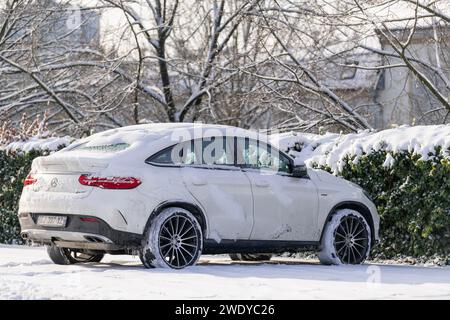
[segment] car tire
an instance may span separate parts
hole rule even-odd
[[[229,255],[232,261],[267,261],[271,259],[272,255],[273,254],[248,254],[234,253]]]
[[[82,252],[78,252],[67,248],[60,248],[53,244],[47,247],[47,252],[50,258],[55,264],[62,265],[68,265],[78,263],[96,262],[100,262],[103,258],[105,254],[90,254]]]
[[[195,217],[188,211],[183,208],[166,208],[152,220],[150,225],[144,236],[144,242],[140,251],[139,255],[142,262],[146,268],[166,268],[181,269],[195,264],[198,260],[201,254],[203,246],[203,236],[201,226]]]
[[[358,264],[363,263],[370,253],[371,245],[371,229],[366,220],[359,212],[351,209],[341,209],[331,216],[331,218],[326,225],[324,230],[318,255],[320,262],[327,265],[352,264]]]

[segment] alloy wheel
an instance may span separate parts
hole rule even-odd
[[[199,236],[193,222],[185,216],[176,214],[168,218],[163,224],[160,230],[159,237],[159,248],[161,255],[169,266],[176,269],[180,269],[190,265],[195,258],[199,249]]]
[[[353,215],[349,215],[343,217],[335,231],[334,242],[336,253],[342,263],[349,264],[356,264],[360,263],[365,259],[370,242],[369,235],[366,225],[362,219]]]

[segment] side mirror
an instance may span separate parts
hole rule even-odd
[[[300,165],[294,165],[291,172],[293,177],[303,178],[308,177],[308,174],[306,165],[302,164]]]

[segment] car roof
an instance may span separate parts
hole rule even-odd
[[[120,135],[129,135],[134,136],[138,139],[147,140],[154,140],[168,135],[177,136],[181,136],[185,135],[189,139],[219,135],[227,136],[250,137],[261,135],[255,131],[245,129],[231,126],[215,124],[191,123],[152,123],[150,124],[144,124],[128,126],[109,130],[96,134],[90,137],[99,136],[107,136],[115,134]]]
[[[76,146],[84,144],[87,146],[95,146],[125,143],[129,145],[140,145],[150,143],[155,143],[160,146],[169,145],[179,142],[208,137],[221,136],[226,136],[247,137],[262,140],[267,140],[267,136],[258,132],[231,126],[214,124],[192,123],[153,123],[147,124],[135,125],[112,129],[94,134],[90,136],[77,141],[67,148],[69,150]]]
[[[80,157],[84,156],[102,158],[115,158],[119,161],[120,158],[126,158],[130,161],[135,161],[139,163],[144,159],[157,152],[178,143],[195,139],[212,137],[229,136],[241,138],[249,138],[261,141],[269,144],[279,150],[278,146],[268,139],[268,136],[259,132],[226,125],[194,123],[157,123],[153,124],[143,124],[117,128],[97,133],[83,139],[78,140],[56,154],[61,155],[65,152],[67,157],[77,156]],[[115,146],[123,143],[126,147],[117,151],[107,152],[102,152],[98,146]],[[85,149],[90,146],[92,149]]]
[[[158,133],[167,132],[169,133],[175,130],[183,130],[187,129],[191,130],[198,129],[212,129],[225,130],[227,129],[234,130],[238,129],[239,131],[243,130],[244,131],[249,131],[244,129],[236,127],[225,125],[214,124],[194,123],[152,123],[146,124],[133,125],[119,128],[110,130],[109,131],[115,130],[120,131],[139,131],[143,130],[151,132],[160,132]]]

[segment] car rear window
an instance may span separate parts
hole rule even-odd
[[[116,152],[121,151],[127,149],[130,145],[127,143],[117,143],[113,144],[97,145],[88,145],[88,143],[84,143],[74,147],[74,148],[70,149],[70,151],[82,151],[103,152]]]

